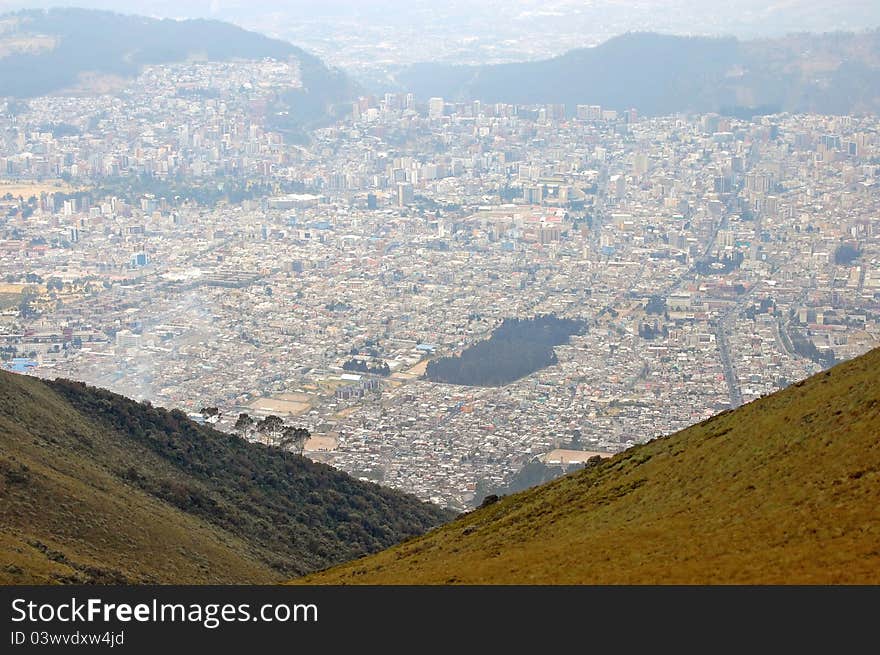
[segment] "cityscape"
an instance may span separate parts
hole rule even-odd
[[[316,131],[310,144],[293,143],[261,122],[256,111],[278,84],[298,86],[296,66],[267,60],[261,64],[197,63],[149,67],[118,96],[42,97],[3,112],[2,183],[24,190],[4,195],[0,267],[5,303],[0,330],[4,367],[42,377],[76,379],[196,415],[204,405],[221,408],[220,424],[231,430],[238,414],[279,415],[312,432],[306,454],[357,475],[460,509],[474,501],[478,486],[498,486],[530,460],[583,462],[569,447],[576,433],[585,454],[614,453],[751,401],[877,345],[880,310],[880,124],[875,117],[778,115],[739,120],[712,114],[648,118],[591,105],[573,107],[459,103],[404,94],[358,98],[344,120]],[[424,380],[426,363],[488,338],[504,318],[546,314],[583,320],[587,328],[556,349],[558,363],[501,388],[451,385]],[[241,200],[170,196],[179,180],[210,190],[236,184]],[[154,190],[120,184],[146,176],[158,182]]]
[[[387,649],[391,632],[441,650],[443,636],[460,646],[484,635],[496,651],[507,635],[521,652],[523,628],[561,627],[571,640],[631,633],[636,622],[654,643],[684,616],[713,633],[798,634],[807,621],[851,638],[866,621],[863,594],[880,581],[880,8],[876,0],[733,2],[720,5],[691,0],[451,0],[142,0],[0,0],[0,584],[11,647],[100,645],[156,651],[188,642],[207,652],[269,643]],[[748,596],[725,606],[712,597],[718,585]],[[781,604],[774,586],[790,586],[794,597]]]

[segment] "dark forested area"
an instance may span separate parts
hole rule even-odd
[[[427,366],[425,378],[432,381],[473,386],[502,386],[557,362],[553,347],[566,343],[571,335],[581,333],[585,327],[584,321],[559,318],[553,315],[544,315],[529,319],[506,318],[493,332],[490,338],[466,349],[458,356],[447,357],[432,361]]]

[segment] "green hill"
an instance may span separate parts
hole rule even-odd
[[[574,115],[575,104],[593,104],[620,111],[635,107],[641,114],[658,115],[682,112],[719,112],[739,117],[780,112],[855,113],[880,111],[880,29],[858,33],[798,34],[779,38],[742,41],[732,38],[688,37],[647,33],[632,33],[619,36],[595,47],[578,49],[547,60],[482,66],[468,66],[431,63],[412,66],[395,75],[400,85],[420,97],[440,96],[448,99],[525,104],[566,104],[569,117]]]
[[[199,19],[187,20],[157,19],[89,9],[57,8],[48,10],[26,10],[0,16],[0,95],[24,98],[50,94],[75,86],[85,73],[126,78],[135,77],[145,65],[166,64],[186,61],[193,57],[212,61],[273,59],[282,60],[294,59],[299,62],[303,88],[282,93],[278,107],[290,112],[285,121],[298,126],[321,121],[335,104],[348,100],[356,89],[344,73],[326,66],[320,59],[285,41],[270,38],[221,21]]]
[[[270,583],[376,551],[431,528],[452,517],[447,512],[404,494],[358,481],[334,469],[277,449],[250,443],[189,421],[182,412],[150,407],[106,391],[67,381],[49,382],[0,371],[0,584],[73,582],[120,583]]]
[[[789,388],[676,433],[630,449],[602,463],[525,492],[509,496],[434,531],[383,552],[304,578],[305,583],[349,584],[654,583],[880,583],[880,352],[880,348]]]

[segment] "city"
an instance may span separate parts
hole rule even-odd
[[[527,462],[568,452],[576,433],[585,455],[613,454],[766,395],[879,345],[880,323],[880,122],[874,117],[775,114],[745,120],[711,114],[652,117],[600,107],[461,103],[400,93],[360,97],[341,120],[300,140],[263,119],[277,87],[300,85],[296,65],[267,60],[255,64],[192,62],[148,67],[118,95],[52,96],[7,103],[0,119],[0,353],[5,368],[45,378],[73,378],[199,417],[200,407],[220,407],[220,426],[231,432],[238,414],[277,415],[312,432],[305,454],[351,473],[459,510],[476,502],[479,487],[500,485]],[[581,319],[587,327],[555,350],[559,362],[502,388],[440,384],[423,378],[429,360],[454,355],[489,336],[504,318],[539,315]]]

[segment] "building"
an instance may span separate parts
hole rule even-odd
[[[407,206],[413,203],[414,197],[413,185],[408,182],[399,182],[397,186],[397,203],[399,207]]]
[[[128,330],[121,330],[116,335],[116,344],[117,348],[130,349],[135,349],[140,348],[142,340],[142,335],[135,334]]]
[[[444,115],[445,107],[445,103],[443,97],[433,97],[429,99],[428,106],[428,114],[429,118],[440,118]]]

